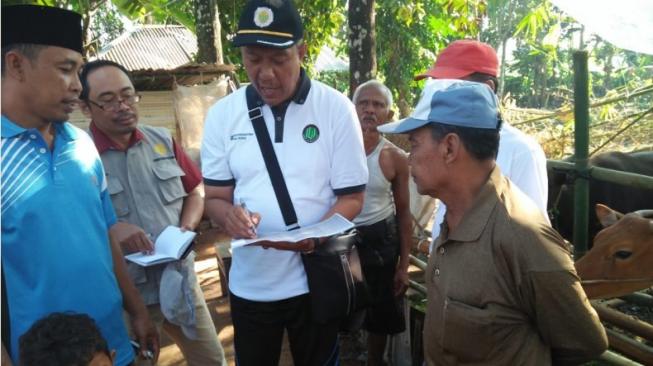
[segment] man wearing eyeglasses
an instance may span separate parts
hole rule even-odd
[[[82,110],[91,120],[89,131],[105,167],[108,188],[118,221],[122,223],[117,239],[126,253],[155,251],[153,240],[169,225],[179,226],[184,230],[194,230],[201,219],[204,207],[200,171],[175,142],[166,128],[139,125],[137,104],[140,100],[127,71],[123,66],[112,61],[98,60],[86,64],[80,73]],[[129,273],[145,302],[152,320],[176,342],[189,365],[226,365],[222,349],[195,274],[193,265],[194,253],[179,261],[144,267],[128,262]]]

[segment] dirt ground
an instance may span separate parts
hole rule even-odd
[[[220,287],[220,282],[216,257],[210,255],[206,255],[196,260],[195,267],[201,287],[204,293],[207,304],[217,331],[221,343],[224,349],[229,365],[235,365],[234,359],[233,340],[233,329],[229,312],[229,307],[228,298],[222,294]],[[163,366],[182,366],[186,365],[182,355],[178,348],[165,334],[161,334],[161,350],[158,365]]]

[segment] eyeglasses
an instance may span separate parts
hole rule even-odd
[[[115,111],[119,109],[121,104],[123,103],[128,106],[132,106],[137,103],[141,100],[141,95],[137,94],[133,94],[135,95],[131,95],[116,99],[115,101],[105,102],[101,104],[92,100],[88,99],[88,102],[96,106],[104,111]]]

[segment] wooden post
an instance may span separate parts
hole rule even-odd
[[[587,232],[589,217],[588,207],[589,201],[588,163],[589,129],[589,96],[588,73],[588,56],[587,51],[575,51],[573,55],[574,75],[574,88],[575,146],[575,165],[577,174],[574,185],[574,231],[573,236],[574,252],[574,256],[577,261],[581,257],[588,251],[588,241]]]

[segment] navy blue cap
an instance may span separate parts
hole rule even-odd
[[[431,123],[438,123],[463,127],[487,129],[496,129],[500,127],[497,99],[494,93],[486,84],[459,80],[439,79],[435,80],[429,80],[426,84],[419,101],[413,112],[409,117],[396,122],[383,125],[378,127],[379,131],[385,133],[406,133]]]
[[[2,39],[1,44],[3,48],[15,44],[35,44],[68,48],[83,54],[82,25],[82,16],[75,12],[59,8],[33,5],[2,6]]]
[[[239,21],[237,33],[233,40],[233,45],[237,47],[251,45],[256,45],[284,49],[293,45],[303,38],[303,25],[299,14],[292,0],[252,0],[247,3]]]

